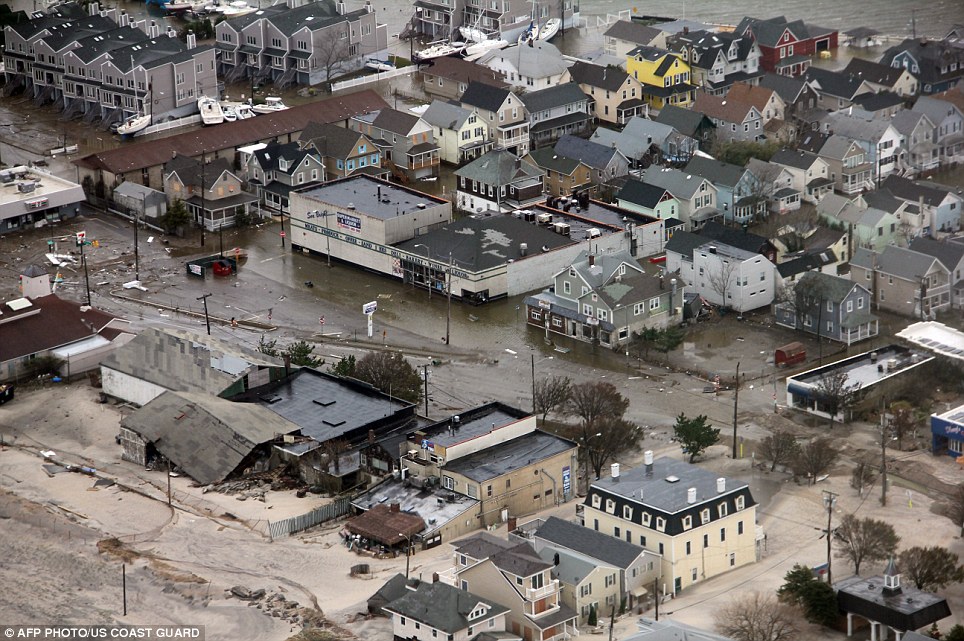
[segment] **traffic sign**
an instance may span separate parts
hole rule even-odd
[[[286,235],[285,231],[281,231],[280,234],[281,237],[284,238],[286,237]]]
[[[363,305],[363,314],[370,315],[377,311],[377,301],[373,301]]]

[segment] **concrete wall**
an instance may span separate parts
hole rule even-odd
[[[126,402],[142,406],[168,390],[160,386],[104,366],[101,366],[103,393]]]
[[[449,447],[435,446],[434,451],[436,455],[445,457],[446,462],[451,462],[468,455],[530,433],[536,429],[536,417],[532,415],[461,443]]]
[[[552,284],[553,276],[573,263],[580,253],[591,248],[597,255],[628,251],[630,245],[622,232],[615,232],[592,239],[580,242],[574,245],[563,247],[544,253],[533,254],[532,251],[539,252],[539,248],[530,248],[530,256],[523,260],[516,261],[508,265],[508,292],[510,296],[543,289]]]

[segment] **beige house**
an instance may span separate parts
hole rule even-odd
[[[950,272],[936,257],[889,244],[879,253],[861,247],[856,249],[850,263],[850,280],[861,284],[871,292],[877,309],[883,309],[906,316],[923,320],[940,311],[950,309],[951,301]]]
[[[667,45],[666,33],[654,28],[635,21],[627,20],[619,20],[611,25],[604,34],[605,50],[607,54],[620,58],[625,58],[630,51],[640,46],[648,46],[665,49]]]
[[[662,562],[660,586],[664,593],[677,593],[689,586],[757,560],[756,505],[746,482],[722,478],[693,465],[666,457],[654,461],[652,451],[644,454],[645,465],[620,473],[619,464],[613,464],[611,477],[594,481],[585,500],[583,518],[586,526],[600,532],[635,543],[661,555]]]
[[[258,198],[243,191],[241,179],[233,172],[227,159],[220,158],[204,163],[189,157],[177,155],[164,166],[164,191],[170,201],[182,200],[195,223],[202,225],[209,231],[214,231],[220,228],[234,226],[237,213],[246,211]]]
[[[422,119],[432,127],[439,147],[441,161],[451,164],[458,165],[475,159],[490,150],[492,146],[487,137],[487,128],[474,110],[466,109],[442,100],[436,99],[422,115]]]
[[[544,147],[530,152],[525,159],[537,166],[546,174],[543,183],[546,191],[556,197],[569,196],[580,190],[593,188],[591,168],[581,161],[557,154],[552,147]]]
[[[584,93],[589,96],[592,112],[598,120],[624,126],[634,116],[647,114],[646,104],[642,98],[642,86],[640,82],[620,68],[606,67],[585,62],[577,61],[565,71],[560,83],[576,82]]]
[[[520,157],[524,156],[530,148],[530,121],[529,114],[520,98],[510,90],[478,82],[471,82],[460,98],[461,107],[470,111],[474,111],[486,126],[488,141],[493,143],[496,148],[500,147]]]
[[[497,538],[485,531],[461,542],[456,548],[454,567],[439,574],[439,580],[473,593],[489,602],[502,604],[510,608],[507,630],[522,637],[525,641],[562,641],[578,634],[576,627],[577,613],[562,601],[560,581],[551,576],[553,564],[542,559],[528,543],[516,543]]]

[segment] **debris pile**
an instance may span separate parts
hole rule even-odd
[[[303,625],[309,623],[313,618],[314,613],[306,608],[302,608],[297,601],[289,600],[279,592],[268,593],[264,588],[253,590],[241,585],[237,585],[225,590],[227,598],[236,598],[243,601],[247,601],[249,606],[260,610],[269,616],[280,619],[294,625]]]

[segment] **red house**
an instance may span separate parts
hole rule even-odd
[[[743,35],[748,34],[756,40],[761,52],[760,66],[766,71],[788,76],[801,76],[810,67],[810,57],[822,51],[836,49],[838,45],[838,31],[806,24],[800,20],[789,22],[782,16],[765,20],[745,16],[736,29],[736,33]]]

